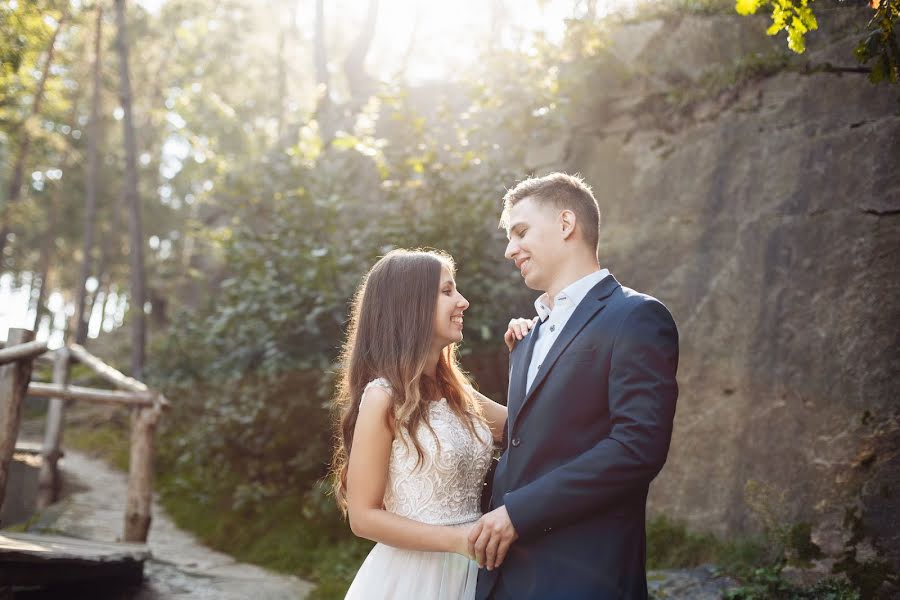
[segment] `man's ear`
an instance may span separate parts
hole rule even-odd
[[[574,233],[576,224],[576,214],[572,211],[567,209],[560,212],[558,220],[561,232],[564,240],[569,240]]]

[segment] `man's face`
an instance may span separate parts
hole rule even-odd
[[[562,255],[563,245],[563,234],[557,222],[558,212],[555,208],[535,202],[532,197],[526,197],[511,208],[509,214],[508,244],[505,251],[505,257],[513,261],[520,272],[527,286],[533,290],[546,291],[549,287]]]

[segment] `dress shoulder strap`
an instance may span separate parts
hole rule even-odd
[[[365,387],[363,393],[372,387],[379,387],[391,391],[392,388],[389,382],[385,379],[379,377],[369,382]]]
[[[383,378],[376,378],[368,383],[365,387],[361,395],[360,401],[361,405],[366,399],[366,393],[370,388],[377,387],[384,389],[390,392],[392,388],[387,380]]]

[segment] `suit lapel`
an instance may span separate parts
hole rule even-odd
[[[512,410],[508,416],[510,437],[516,424],[516,420],[525,406],[546,378],[553,367],[565,350],[590,320],[608,304],[611,295],[620,285],[616,279],[610,274],[594,286],[578,305],[543,360],[530,389],[525,394],[524,390],[527,383],[527,372],[533,350],[534,343],[533,339],[528,348],[527,362],[524,363],[525,374],[522,380],[523,400],[518,405],[513,415]],[[521,398],[522,394],[514,397],[510,393],[510,402],[515,398]]]
[[[535,333],[543,323],[539,320],[537,325],[528,333],[523,342],[516,346],[511,357],[510,383],[507,404],[509,410],[507,421],[512,423],[524,399],[527,383],[527,375],[536,340]]]

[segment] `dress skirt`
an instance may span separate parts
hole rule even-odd
[[[466,557],[455,553],[405,550],[379,543],[373,548],[361,566],[348,591],[344,600],[474,600],[478,570],[477,564]]]

